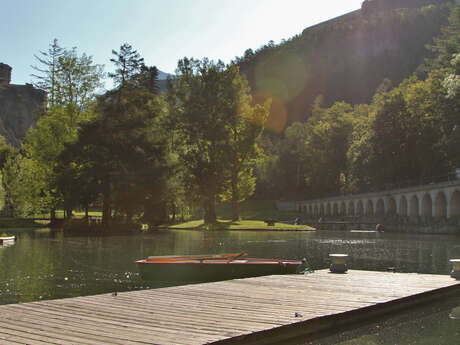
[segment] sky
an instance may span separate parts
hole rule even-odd
[[[84,53],[92,56],[95,63],[105,65],[106,73],[114,70],[110,61],[112,49],[118,50],[121,44],[128,43],[141,54],[148,66],[154,65],[166,73],[174,73],[178,60],[184,57],[219,59],[228,63],[237,56],[242,56],[247,48],[255,50],[272,40],[277,44],[286,39],[301,33],[305,28],[360,8],[362,0],[146,0],[0,0],[0,61],[12,66],[12,84],[31,83],[34,71],[30,65],[37,65],[34,55],[46,50],[55,38],[62,47],[69,48],[76,47],[79,54]]]

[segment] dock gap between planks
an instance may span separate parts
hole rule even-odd
[[[126,345],[152,344],[171,345],[220,344],[263,344],[326,331],[333,331],[337,327],[379,316],[460,291],[460,282],[447,275],[433,275],[350,270],[345,274],[334,274],[325,269],[306,275],[287,275],[269,276],[119,293],[115,296],[108,294],[0,306],[0,344],[47,345],[51,344],[68,345],[72,344],[99,345],[113,344]]]

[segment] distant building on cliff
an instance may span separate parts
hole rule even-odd
[[[11,84],[12,67],[4,63],[0,63],[0,135],[4,136],[12,146],[19,147],[28,129],[35,124],[38,114],[44,105],[46,98],[46,93],[33,87],[32,84],[20,85]]]
[[[10,84],[11,80],[11,73],[12,69],[10,66],[3,63],[0,63],[0,86],[6,86]]]

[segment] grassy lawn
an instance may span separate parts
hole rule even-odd
[[[83,211],[73,211],[73,216],[77,218],[82,218],[85,216],[85,212]],[[100,211],[90,211],[88,212],[89,216],[102,216],[102,212]],[[64,218],[64,211],[62,210],[56,210],[56,218]],[[45,214],[36,214],[35,217],[38,218],[49,218],[50,216],[49,212]]]
[[[251,230],[251,229],[256,230],[313,230],[313,228],[307,225],[294,225],[277,222],[272,226],[268,226],[264,221],[260,220],[244,220],[233,222],[230,220],[219,219],[217,223],[213,225],[212,230],[236,230],[240,229]],[[211,230],[210,226],[204,224],[203,220],[194,220],[168,227],[174,229],[192,229]]]
[[[216,209],[219,218],[217,223],[213,225],[213,229],[221,230],[226,229],[234,230],[238,229],[277,230],[312,230],[313,228],[307,225],[297,225],[287,224],[283,222],[276,222],[273,226],[269,226],[263,221],[266,219],[274,219],[280,221],[287,221],[291,222],[298,216],[297,212],[287,212],[277,210],[274,201],[269,201],[252,200],[241,203],[239,207],[241,220],[236,222],[231,221],[232,210],[230,204],[217,204]],[[210,229],[210,226],[205,226],[203,220],[193,220],[172,226],[169,228],[178,229]]]

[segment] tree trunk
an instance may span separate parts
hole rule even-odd
[[[110,222],[111,212],[110,204],[110,200],[109,196],[105,195],[104,194],[103,201],[102,225],[108,226]]]
[[[232,202],[231,200],[232,206],[232,221],[238,221],[239,219],[239,210],[238,203],[239,197],[237,181],[237,171],[234,169],[232,172],[231,186],[232,190]]]
[[[131,208],[128,208],[126,212],[126,223],[129,224],[131,223],[133,216],[133,212]]]
[[[107,227],[110,223],[111,214],[111,210],[110,189],[110,181],[109,183],[108,178],[104,182],[103,203],[102,224]]]
[[[176,204],[173,202],[171,206],[171,210],[172,214],[171,222],[174,223],[176,219]]]
[[[72,213],[73,211],[71,207],[66,207],[65,214],[65,215],[67,219],[71,219],[72,217]]]
[[[210,194],[205,197],[204,204],[204,212],[205,210],[204,219],[204,223],[207,224],[215,224],[217,219],[216,215],[215,204],[215,195],[212,193],[208,193]]]
[[[55,221],[56,217],[56,209],[53,207],[50,211],[50,219],[51,221]]]

